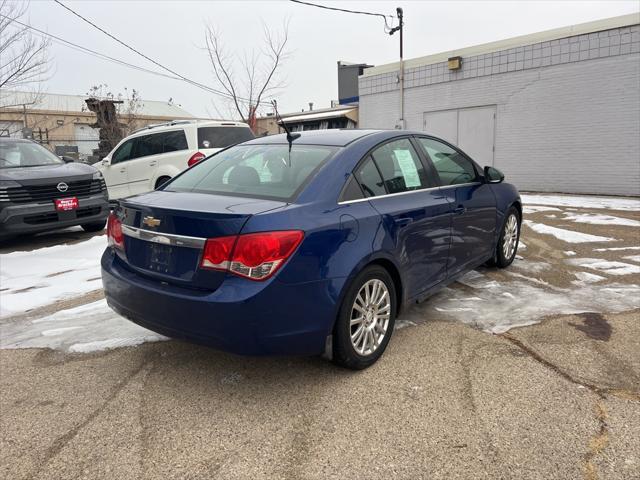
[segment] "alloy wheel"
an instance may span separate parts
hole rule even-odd
[[[512,213],[508,218],[505,227],[503,238],[503,243],[502,247],[504,256],[507,260],[511,258],[515,251],[518,238],[518,224],[516,215]]]
[[[350,335],[352,345],[358,354],[365,356],[370,355],[377,350],[386,336],[389,324],[391,311],[391,300],[388,288],[382,280],[372,278],[363,285],[356,296],[351,310],[350,321]]]

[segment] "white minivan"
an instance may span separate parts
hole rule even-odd
[[[108,189],[109,199],[113,200],[154,190],[179,173],[209,155],[229,146],[255,138],[252,131],[246,123],[227,121],[213,121],[181,120],[158,125],[151,125],[137,131],[120,141],[116,147],[99,163],[95,165],[102,173]]]

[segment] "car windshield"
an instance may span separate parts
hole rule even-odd
[[[20,141],[2,140],[0,143],[0,168],[6,168],[29,167],[59,164],[65,163],[61,159],[37,143]]]
[[[337,149],[336,147],[303,145],[294,145],[289,156],[289,145],[243,145],[227,149],[192,167],[173,180],[164,190],[170,191],[193,192],[264,198],[289,201],[303,184]]]

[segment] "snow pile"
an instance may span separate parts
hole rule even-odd
[[[111,310],[104,299],[99,301],[69,309],[60,311],[43,318],[30,321],[19,321],[0,324],[0,348],[48,348],[57,349],[69,352],[89,352],[127,346],[134,346],[147,342],[163,340],[163,336],[139,326],[121,317]]]
[[[101,235],[77,244],[61,245],[24,252],[17,252],[0,255],[0,317],[23,312],[52,303],[59,300],[79,295],[102,287],[100,268],[100,258],[107,245],[106,236]]]

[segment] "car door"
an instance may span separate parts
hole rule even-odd
[[[105,180],[107,186],[110,199],[116,199],[126,197],[130,195],[128,179],[128,164],[131,158],[135,139],[129,139],[122,143],[114,152],[109,160],[103,163],[100,169]]]
[[[416,137],[436,172],[441,185],[441,190],[450,203],[453,210],[451,244],[448,265],[448,275],[453,276],[466,269],[474,267],[490,258],[493,254],[497,217],[495,196],[490,185],[484,182],[475,163],[459,150],[444,142],[430,137]]]
[[[358,167],[355,175],[372,205],[382,216],[387,234],[386,245],[379,246],[385,250],[392,251],[400,267],[408,299],[414,297],[446,278],[447,256],[449,249],[451,221],[450,204],[437,187],[437,180],[430,175],[410,138],[406,137],[390,141],[375,148]]]
[[[156,133],[137,137],[134,144],[132,158],[128,164],[128,178],[130,193],[133,195],[150,191],[154,189],[152,181],[155,177],[159,159],[162,155],[163,149],[163,133]]]

